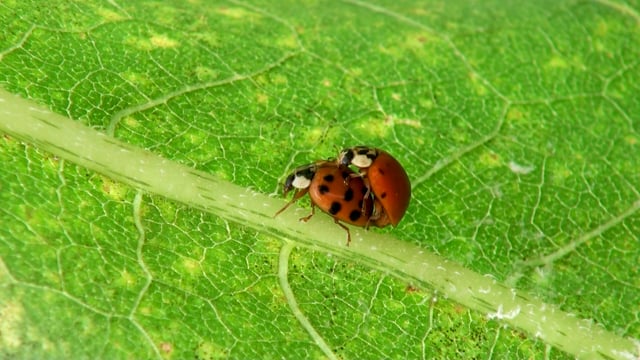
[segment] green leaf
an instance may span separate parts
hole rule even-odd
[[[640,323],[640,183],[638,73],[640,47],[638,6],[607,2],[461,3],[262,2],[187,3],[167,2],[46,3],[6,2],[0,5],[0,85],[0,158],[6,170],[0,172],[0,356],[19,358],[537,358],[637,358]],[[273,214],[284,205],[278,184],[294,166],[337,155],[339,148],[360,144],[382,147],[403,163],[412,180],[414,195],[406,217],[396,229],[351,229],[353,243],[347,248],[345,232],[323,213],[304,223],[296,221],[309,210],[293,207],[274,219]]]

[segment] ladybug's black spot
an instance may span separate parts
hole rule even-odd
[[[387,194],[388,193],[384,192],[380,195],[380,198],[384,199],[385,197],[386,199]]]
[[[333,215],[335,215],[340,211],[342,206],[341,205],[339,202],[333,202],[330,207],[329,209],[329,213]]]
[[[344,198],[345,202],[346,200],[347,202],[352,200],[354,196],[354,193],[352,189],[350,187],[345,193]]]
[[[325,193],[329,192],[329,187],[326,185],[321,185],[318,187],[320,194],[327,194]]]
[[[343,171],[342,172],[342,178],[345,179],[349,178],[350,176],[349,172]]]
[[[364,187],[360,189],[362,190],[361,191],[362,195],[366,195],[368,191],[368,188]]]
[[[357,210],[353,210],[349,215],[349,218],[350,220],[355,222],[356,221],[362,216],[361,211]]]
[[[330,183],[334,181],[334,176],[331,174],[327,174],[329,175],[325,175],[323,178],[325,181]]]
[[[385,175],[385,171],[381,168],[378,168],[378,173],[379,171],[380,175]]]

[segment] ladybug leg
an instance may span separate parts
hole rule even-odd
[[[351,241],[350,229],[339,221],[337,218],[334,218],[335,223],[339,226],[343,228],[347,233],[347,241],[346,246],[350,246],[349,245]]]
[[[364,184],[366,191],[364,194],[365,199],[370,197],[373,202],[375,203],[376,201],[373,193],[371,192],[369,179],[367,177],[363,177]],[[362,214],[366,214],[366,201],[363,201],[363,206],[362,204],[361,212]]]
[[[356,173],[352,172],[347,177],[343,178],[344,185],[348,187],[351,178],[359,177],[360,178],[364,178],[364,175],[360,173]]]
[[[312,203],[311,206],[311,214],[310,214],[307,216],[300,218],[299,221],[307,222],[315,213],[315,204]]]
[[[275,213],[274,217],[275,217],[281,213],[298,200],[308,192],[308,188],[304,189],[296,189],[296,191],[294,194],[293,198],[282,208]]]
[[[374,199],[373,204],[374,208],[371,215],[368,219],[365,229],[368,229],[369,225],[371,224],[378,227],[384,227],[391,224],[390,220],[387,214],[381,204],[378,200]]]
[[[375,223],[376,220],[380,219],[381,215],[379,210],[378,212],[378,209],[375,209],[372,214],[369,218],[365,227],[365,228],[367,231],[369,227],[372,222]]]
[[[372,209],[371,214],[367,219],[367,221],[364,227],[364,229],[368,231],[371,223],[375,223],[381,216],[380,211],[380,207],[375,205],[380,205],[378,201],[374,200],[373,203],[373,211]],[[364,206],[363,204],[363,208],[364,210]]]

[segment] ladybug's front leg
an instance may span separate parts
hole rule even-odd
[[[312,203],[311,206],[311,214],[310,214],[307,216],[300,218],[299,221],[307,222],[315,213],[315,204]]]
[[[343,180],[346,187],[349,187],[349,185],[351,178],[363,178],[366,182],[366,176],[365,178],[366,173],[360,172],[362,173],[350,172],[348,175],[343,177]],[[348,168],[347,168],[347,169],[351,170]]]
[[[371,192],[370,183],[368,177],[363,176],[362,179],[363,179],[364,187],[367,190],[364,194],[364,199],[368,199],[370,197],[373,202],[375,202],[375,197],[373,193]],[[364,201],[363,200],[361,211],[362,214],[367,214],[366,203],[368,202]]]
[[[308,193],[308,189],[296,189],[296,190],[292,199],[282,208],[275,213],[274,218],[285,210],[292,204],[296,202],[298,200],[303,196]]]

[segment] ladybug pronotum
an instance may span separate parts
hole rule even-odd
[[[353,165],[359,169],[359,176],[363,178],[365,186],[373,193],[375,203],[380,203],[383,209],[378,212],[386,214],[390,223],[395,226],[400,222],[408,207],[411,196],[411,185],[407,173],[399,162],[388,153],[380,149],[366,146],[355,146],[357,147],[348,148],[341,151],[337,160],[338,166],[346,167]],[[347,181],[353,181],[353,179]]]
[[[286,205],[275,214],[275,217],[299,199],[308,193],[310,198],[312,207],[311,214],[299,220],[307,222],[314,214],[316,206],[333,217],[335,222],[347,232],[347,246],[351,240],[349,228],[345,226],[341,222],[363,227],[374,226],[383,227],[389,224],[390,220],[382,210],[382,205],[375,200],[366,186],[364,180],[356,173],[348,167],[336,165],[335,160],[326,160],[298,167],[285,180],[283,191],[284,195],[294,189],[294,196]]]

